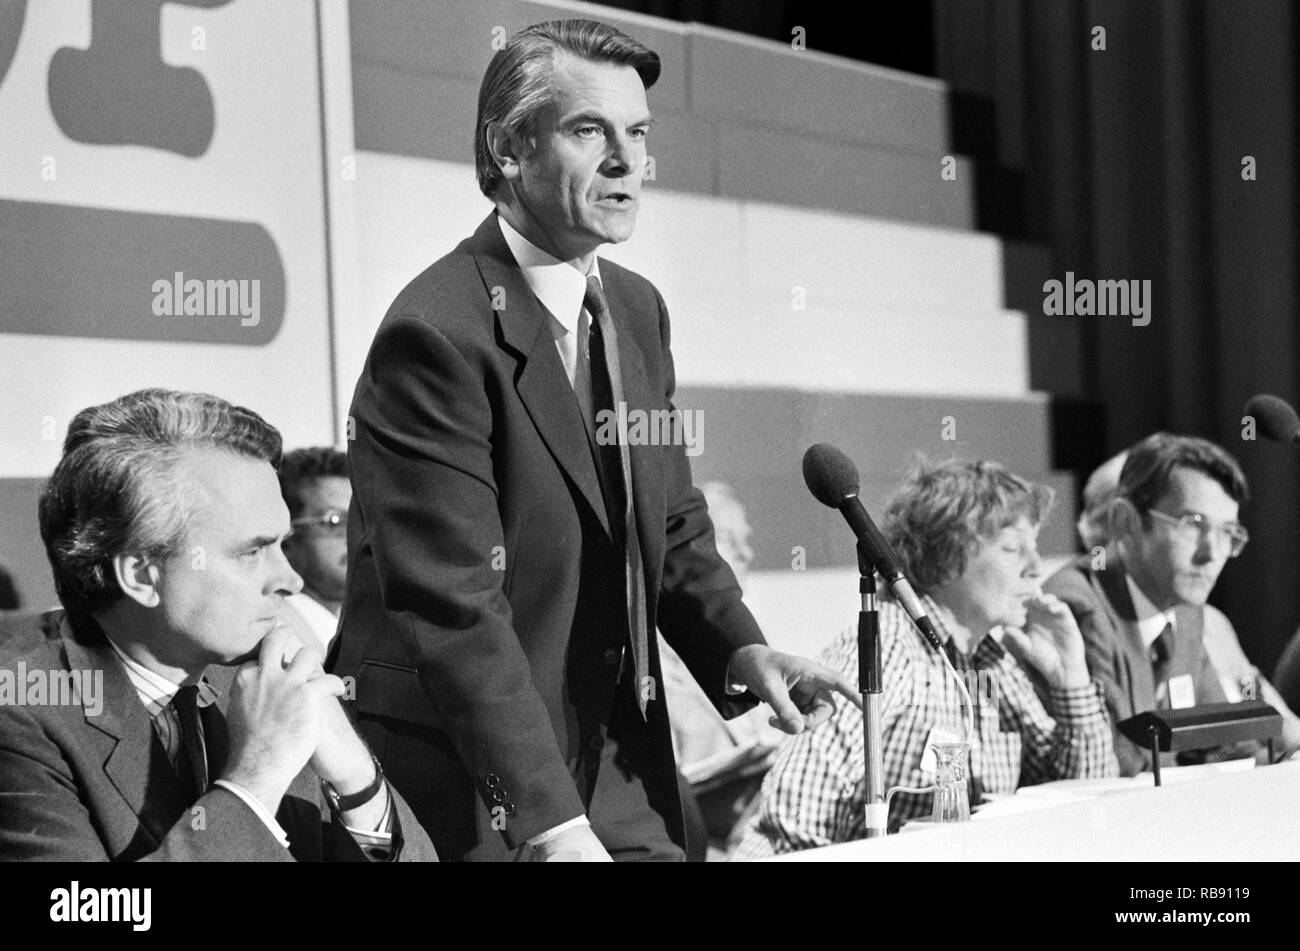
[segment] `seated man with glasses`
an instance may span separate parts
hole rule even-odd
[[[346,454],[331,447],[311,447],[287,452],[278,473],[282,494],[291,516],[292,534],[282,546],[291,566],[303,579],[303,591],[286,598],[287,604],[302,623],[293,626],[326,656],[336,634],[339,610],[345,591],[347,564],[347,523],[352,491],[347,472]]]
[[[1146,710],[1223,703],[1227,699],[1203,643],[1208,597],[1228,559],[1239,555],[1249,536],[1237,519],[1240,505],[1248,499],[1247,481],[1236,461],[1219,447],[1203,439],[1156,433],[1131,448],[1120,472],[1118,488],[1109,508],[1109,543],[1056,572],[1043,587],[1069,604],[1084,636],[1089,673],[1102,683],[1113,724]],[[1115,747],[1123,776],[1151,769],[1150,753],[1115,732]],[[1210,754],[1216,758],[1244,753],[1244,748]],[[1182,753],[1178,762],[1196,761]],[[1175,763],[1171,755],[1162,765]]]

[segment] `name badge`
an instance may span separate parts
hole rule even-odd
[[[1175,677],[1168,680],[1168,696],[1171,709],[1181,709],[1195,706],[1195,700],[1193,678],[1189,673]]]

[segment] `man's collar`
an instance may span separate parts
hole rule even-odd
[[[515,229],[498,213],[496,218],[503,237],[532,292],[567,332],[575,334],[587,287],[587,276],[572,265],[557,258],[532,243]],[[593,257],[590,274],[599,278],[598,258]]]
[[[156,716],[159,711],[170,703],[181,686],[160,674],[149,669],[131,658],[105,632],[105,639],[123,665],[129,680],[152,715]],[[216,702],[220,693],[205,679],[201,679],[198,684],[198,707],[204,707]]]
[[[1150,647],[1161,634],[1167,625],[1172,625],[1176,630],[1176,612],[1174,607],[1161,612],[1127,572],[1125,578],[1134,609],[1137,627],[1144,647]]]

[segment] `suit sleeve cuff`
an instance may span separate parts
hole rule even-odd
[[[286,833],[260,800],[249,792],[236,784],[224,779],[217,779],[213,785],[222,787],[238,797],[248,805],[276,839],[282,847],[288,849],[290,844]]]

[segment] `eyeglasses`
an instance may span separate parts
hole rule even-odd
[[[319,515],[302,517],[291,520],[291,525],[295,527],[315,528],[322,534],[342,534],[346,532],[348,515],[346,511],[332,509],[324,512]]]
[[[1200,513],[1189,513],[1177,518],[1154,509],[1148,509],[1148,513],[1174,527],[1176,533],[1187,541],[1198,543],[1213,532],[1217,540],[1226,541],[1229,546],[1229,557],[1235,557],[1240,554],[1249,540],[1248,531],[1242,526],[1234,522],[1224,523],[1215,523]]]

